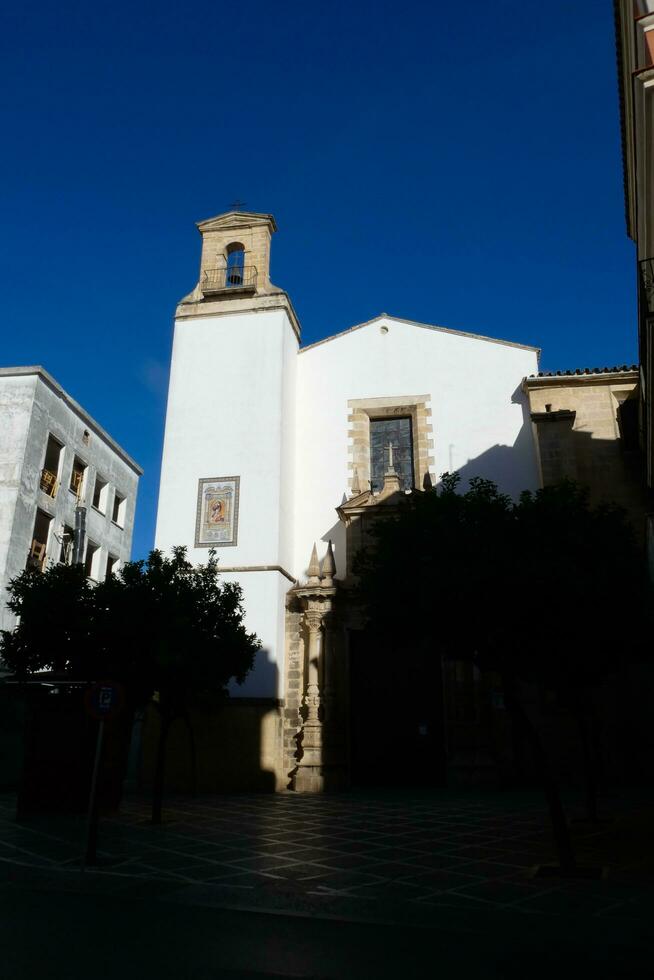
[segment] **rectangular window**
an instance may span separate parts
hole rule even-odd
[[[392,446],[392,458],[393,468],[400,480],[400,485],[403,490],[411,490],[414,486],[414,470],[412,428],[411,417],[385,417],[387,418],[370,419],[370,466],[372,489],[377,492],[383,487],[384,475],[390,467],[390,456],[389,447]]]
[[[59,563],[71,565],[73,560],[74,540],[74,529],[67,525],[63,525],[60,540],[61,545],[60,550]]]
[[[114,498],[112,517],[112,521],[121,528],[124,527],[126,504],[126,499],[116,492]]]
[[[108,556],[106,570],[106,579],[117,573],[119,569],[119,559],[115,556],[109,554]]]
[[[98,476],[96,474],[92,504],[94,508],[95,508],[102,513],[106,513],[108,490],[108,484]]]
[[[87,469],[86,465],[79,457],[75,456],[71,473],[70,488],[81,502],[84,492],[85,475]]]
[[[99,567],[101,555],[100,547],[89,540],[87,544],[85,563],[85,573],[87,577],[95,581],[99,580]]]
[[[37,509],[33,531],[33,535],[27,562],[27,567],[41,571],[45,568],[47,550],[52,520],[50,516],[41,510]]]
[[[58,488],[60,466],[63,448],[62,444],[51,435],[49,435],[46,450],[43,467],[40,478],[40,489],[51,497],[55,498]]]

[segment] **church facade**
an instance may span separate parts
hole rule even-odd
[[[193,561],[205,561],[209,548],[217,548],[223,578],[242,584],[247,624],[263,641],[257,664],[245,684],[232,690],[227,729],[218,731],[208,718],[200,733],[210,757],[212,740],[237,738],[241,745],[251,741],[249,757],[232,763],[230,784],[245,787],[257,784],[247,773],[265,772],[268,788],[316,791],[350,781],[354,754],[360,761],[383,750],[383,739],[365,739],[366,724],[353,701],[353,689],[367,689],[367,661],[356,654],[359,622],[346,596],[352,558],[370,516],[402,495],[433,484],[444,471],[459,471],[463,484],[473,475],[492,479],[511,496],[541,484],[524,377],[538,373],[538,348],[382,315],[303,348],[299,322],[288,294],[269,281],[271,238],[277,227],[272,215],[230,212],[200,223],[202,250],[198,284],[177,306],[155,543],[162,551],[183,543]],[[431,722],[416,708],[416,716],[405,723],[427,742]],[[214,790],[210,765],[201,784]]]

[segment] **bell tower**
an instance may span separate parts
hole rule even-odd
[[[269,270],[271,235],[278,230],[272,215],[260,215],[241,212],[230,212],[225,215],[199,223],[198,227],[202,235],[202,250],[199,287],[205,298],[219,295],[222,289],[240,290],[247,293],[260,294],[270,292]],[[225,277],[224,272],[229,270],[230,274]]]
[[[176,318],[220,312],[241,310],[285,307],[299,343],[300,337],[300,326],[288,295],[270,282],[270,259],[272,234],[278,230],[273,215],[237,211],[232,211],[196,224],[202,236],[202,245],[198,283],[192,292],[180,301]]]
[[[277,698],[283,676],[285,596],[297,576],[293,568],[293,502],[295,383],[300,326],[288,294],[270,282],[271,237],[277,229],[273,215],[232,211],[197,224],[202,240],[198,282],[192,291],[180,301],[176,311],[155,542],[165,552],[175,545],[186,545],[191,561],[206,562],[209,548],[216,547],[223,579],[238,581],[243,588],[247,627],[257,633],[263,644],[256,668],[235,695]]]

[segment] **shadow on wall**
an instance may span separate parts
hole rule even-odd
[[[519,386],[512,395],[512,403],[521,405],[523,420],[520,430],[512,446],[496,444],[455,470],[461,477],[460,490],[468,490],[470,478],[479,477],[490,480],[497,484],[499,490],[517,500],[521,492],[527,489],[536,489],[539,485],[539,479],[537,455],[527,397]]]
[[[340,557],[345,555],[347,539],[346,528],[343,522],[339,518],[332,527],[319,538],[326,546],[331,539],[333,547],[338,569],[337,574],[342,575],[345,571],[344,564],[342,569],[338,568],[338,563]]]
[[[238,697],[238,685],[234,685],[232,695],[223,701],[208,705],[196,705],[190,715],[190,726],[181,718],[174,723],[169,736],[166,758],[165,787],[167,792],[189,793],[274,792],[277,787],[276,772],[279,768],[276,755],[281,741],[282,705],[278,699],[270,697]],[[156,708],[148,707],[143,721],[139,785],[150,788],[152,782],[160,722]],[[271,661],[269,651],[261,651],[255,669],[263,670],[270,690],[277,690],[277,665]]]
[[[637,403],[636,399],[628,399],[618,408],[617,417],[619,437],[608,439],[595,437],[591,432],[574,428],[575,412],[567,411],[538,413],[534,415],[543,485],[551,485],[566,479],[571,480],[588,489],[591,506],[614,502],[626,511],[637,535],[642,539],[645,531],[645,517],[648,508],[645,487],[644,460],[639,445]]]
[[[239,699],[246,698],[256,698],[271,699],[278,690],[278,666],[272,658],[268,649],[262,647],[256,655],[253,668],[247,676],[242,686],[233,681],[228,684],[228,690],[231,697]]]
[[[619,405],[616,417],[620,437],[609,439],[598,438],[588,431],[574,428],[575,412],[535,413],[533,423],[525,395],[517,389],[512,400],[521,404],[523,411],[523,424],[513,446],[495,445],[457,470],[461,478],[460,490],[467,490],[471,477],[482,477],[494,481],[500,490],[517,499],[523,490],[545,486],[567,479],[587,488],[591,505],[614,503],[624,508],[639,536],[643,535],[647,505],[643,461],[639,447],[637,398],[630,398]],[[534,476],[529,479],[530,469]]]

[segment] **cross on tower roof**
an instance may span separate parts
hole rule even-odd
[[[237,198],[230,206],[230,211],[240,211],[244,210],[247,202],[241,200]]]
[[[390,474],[394,474],[395,472],[393,462],[393,443],[389,441],[388,446],[388,468],[386,472]]]

